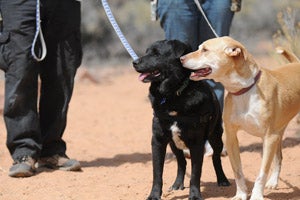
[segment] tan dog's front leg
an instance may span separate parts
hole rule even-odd
[[[244,175],[242,171],[242,167],[241,163],[239,145],[237,137],[237,129],[236,129],[232,127],[228,128],[227,129],[225,125],[225,132],[224,137],[223,139],[226,146],[228,155],[230,160],[236,183],[237,190],[236,193],[235,197],[232,198],[232,200],[246,200],[247,198],[247,187],[245,181]]]
[[[277,132],[275,133],[267,133],[264,138],[262,163],[259,175],[256,180],[255,183],[250,200],[263,200],[263,193],[266,181],[270,167],[274,158],[275,152],[276,151],[281,138],[281,135]]]
[[[279,142],[277,148],[277,150],[274,157],[273,162],[273,170],[271,175],[270,176],[269,180],[267,182],[265,187],[269,189],[276,189],[278,184],[279,175],[281,170],[282,156],[282,144],[283,143]],[[282,137],[285,129],[284,129],[281,134],[280,142],[281,140],[282,142]]]

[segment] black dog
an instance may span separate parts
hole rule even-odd
[[[183,189],[184,177],[186,169],[186,161],[182,149],[189,149],[191,158],[192,167],[189,199],[202,199],[200,191],[200,179],[201,175],[205,141],[208,139],[214,151],[212,159],[217,177],[218,186],[226,186],[230,185],[223,171],[220,156],[223,146],[221,138],[223,130],[222,128],[221,115],[219,104],[210,87],[205,81],[200,81],[196,82],[189,80],[190,71],[182,67],[179,57],[192,51],[191,48],[182,42],[175,40],[164,40],[153,43],[147,50],[146,54],[133,62],[133,66],[137,72],[141,73],[139,79],[144,82],[151,82],[149,98],[151,102],[154,113],[152,128],[153,132],[152,139],[153,180],[152,191],[147,200],[161,199],[162,191],[162,176],[167,144],[169,144],[177,159],[178,167],[176,180],[170,189],[176,190]]]

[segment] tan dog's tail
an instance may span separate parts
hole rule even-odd
[[[299,58],[292,52],[283,47],[279,46],[280,47],[276,47],[276,52],[279,54],[283,55],[288,61],[292,63],[299,62],[300,62]]]
[[[283,55],[288,61],[292,63],[299,62],[300,62],[299,58],[293,53],[292,52],[288,50],[283,47],[279,46],[280,47],[276,47],[276,52],[279,54]],[[297,124],[300,124],[300,112],[297,117]]]

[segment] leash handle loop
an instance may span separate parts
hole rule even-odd
[[[43,60],[46,56],[47,52],[46,44],[43,35],[42,30],[40,24],[41,23],[40,16],[40,2],[41,1],[37,0],[36,5],[36,30],[33,42],[32,43],[31,49],[31,53],[34,59],[39,62]],[[35,49],[38,37],[39,37],[41,44],[42,48],[41,49],[41,53],[40,57],[37,56],[35,52]]]

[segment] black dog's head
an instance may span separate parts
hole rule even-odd
[[[133,66],[136,71],[140,73],[139,79],[143,82],[155,82],[161,85],[159,89],[161,92],[166,94],[174,88],[177,88],[182,82],[184,80],[189,77],[190,71],[182,67],[180,60],[181,56],[191,52],[191,47],[177,40],[162,40],[154,43],[146,50],[146,54],[133,62]]]

